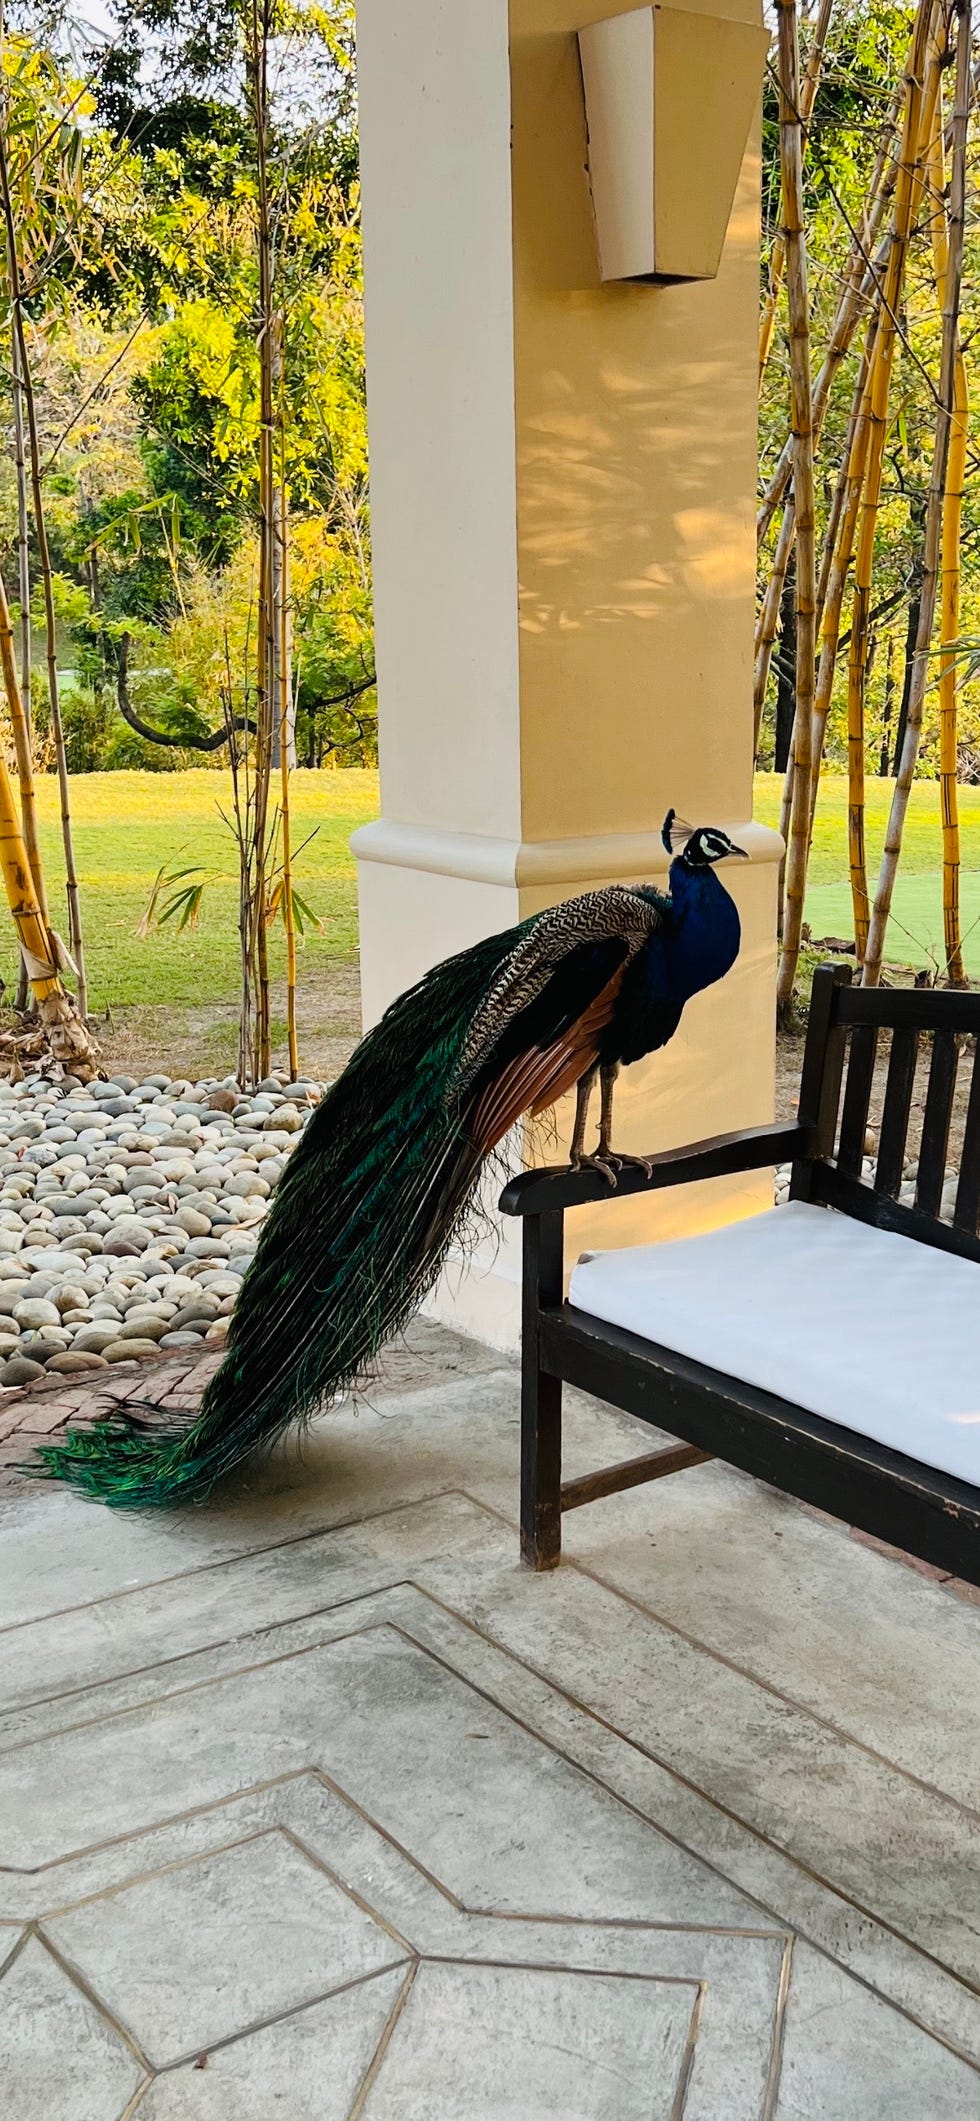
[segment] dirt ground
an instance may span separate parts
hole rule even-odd
[[[158,1069],[193,1080],[230,1073],[235,1067],[237,1048],[237,1008],[230,1003],[210,1007],[174,1005],[120,1009],[97,1027],[106,1073],[126,1072],[140,1079]],[[330,1081],[340,1072],[358,1039],[360,1028],[359,972],[356,963],[335,960],[301,984],[298,996],[298,1028],[302,1073],[318,1081]],[[274,1029],[280,1040],[274,1044],[273,1066],[287,1066],[288,1056],[284,1042],[285,995],[274,986],[272,998]]]

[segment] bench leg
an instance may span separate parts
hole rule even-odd
[[[563,1217],[559,1212],[526,1219],[524,1235],[521,1437],[521,1558],[525,1565],[539,1572],[557,1567],[561,1553],[561,1445],[562,1381],[542,1371],[540,1364],[539,1325],[541,1307],[561,1303],[563,1258]]]
[[[521,1559],[525,1565],[539,1572],[557,1567],[561,1557],[561,1381],[538,1373],[530,1376],[525,1372],[522,1388],[521,1521]]]

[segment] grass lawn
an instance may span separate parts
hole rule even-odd
[[[941,853],[938,783],[918,781],[912,791],[887,943],[888,958],[917,965],[942,964]],[[849,937],[854,933],[847,873],[847,782],[843,776],[822,779],[809,876],[806,916],[815,938],[831,935]],[[980,789],[963,787],[959,793],[961,828],[961,910],[967,971],[980,979]],[[869,885],[873,893],[892,793],[893,782],[879,779],[868,782],[866,827]],[[782,778],[760,774],[756,781],[755,811],[760,822],[778,825]]]
[[[155,1062],[188,1070],[223,1072],[234,1064],[238,976],[236,849],[218,807],[230,808],[230,775],[204,770],[181,773],[116,772],[72,778],[74,835],[83,911],[90,1006],[97,1015],[110,1010],[116,1030],[107,1029],[103,1044],[112,1064],[132,1067]],[[301,1009],[307,1021],[302,1057],[310,1070],[333,1068],[332,1038],[339,1043],[340,1061],[355,1026],[356,899],[355,866],[347,843],[356,826],[378,813],[378,774],[369,771],[301,772],[294,777],[294,847],[313,834],[296,863],[297,888],[322,923],[300,942]],[[158,869],[197,865],[209,873],[199,925],[180,934],[171,923],[142,940],[137,933]],[[45,775],[37,782],[42,840],[53,918],[65,936],[68,930],[56,779]],[[0,972],[11,994],[16,984],[16,956],[7,923],[0,925]],[[270,934],[271,970],[277,983],[284,979],[284,931],[278,922]],[[273,1031],[279,1048],[286,1034],[280,1022]],[[280,988],[273,1007],[283,1007]]]
[[[236,850],[217,806],[230,807],[230,775],[204,770],[179,773],[117,772],[74,777],[72,784],[75,849],[82,899],[90,998],[94,1010],[131,1004],[200,1004],[234,998],[238,977]],[[353,960],[356,954],[355,866],[347,844],[355,827],[378,813],[378,775],[368,771],[301,772],[294,777],[293,842],[297,846],[312,833],[296,864],[296,886],[324,925],[301,941],[301,977],[316,970],[328,959]],[[180,934],[170,924],[142,939],[136,933],[158,870],[197,864],[209,874],[199,925]],[[57,924],[67,933],[56,781],[45,775],[38,782],[43,851]],[[0,973],[9,982],[15,978],[15,952],[4,926],[0,948]],[[283,929],[277,922],[270,935],[272,965],[278,976],[284,968]]]

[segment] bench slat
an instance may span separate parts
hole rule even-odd
[[[980,1218],[980,1038],[975,1045],[972,1079],[966,1119],[959,1181],[954,1210],[954,1223],[957,1228],[975,1236]]]
[[[938,1215],[941,1203],[958,1061],[955,1033],[948,1029],[940,1029],[933,1034],[933,1045],[920,1147],[916,1191],[916,1207],[931,1215]]]
[[[927,1030],[946,1028],[967,1033],[980,1033],[980,994],[955,990],[928,990],[920,988],[869,988],[846,984],[839,988],[836,998],[837,1020],[845,1025],[870,1024]]]
[[[980,1238],[939,1220],[915,1207],[901,1203],[842,1173],[833,1165],[818,1162],[813,1168],[813,1202],[836,1210],[868,1225],[904,1236],[929,1246],[980,1263]]]
[[[877,1026],[869,1025],[856,1026],[851,1035],[837,1160],[840,1169],[849,1175],[860,1176],[868,1121],[878,1038]]]
[[[887,1078],[874,1185],[875,1191],[894,1199],[898,1195],[902,1180],[909,1120],[918,1054],[919,1033],[914,1027],[899,1027],[893,1033]]]

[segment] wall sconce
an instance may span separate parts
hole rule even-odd
[[[717,275],[740,168],[759,91],[769,34],[762,26],[658,6],[643,6],[594,23],[578,32],[586,108],[589,170],[602,280],[681,281],[713,278]]]

